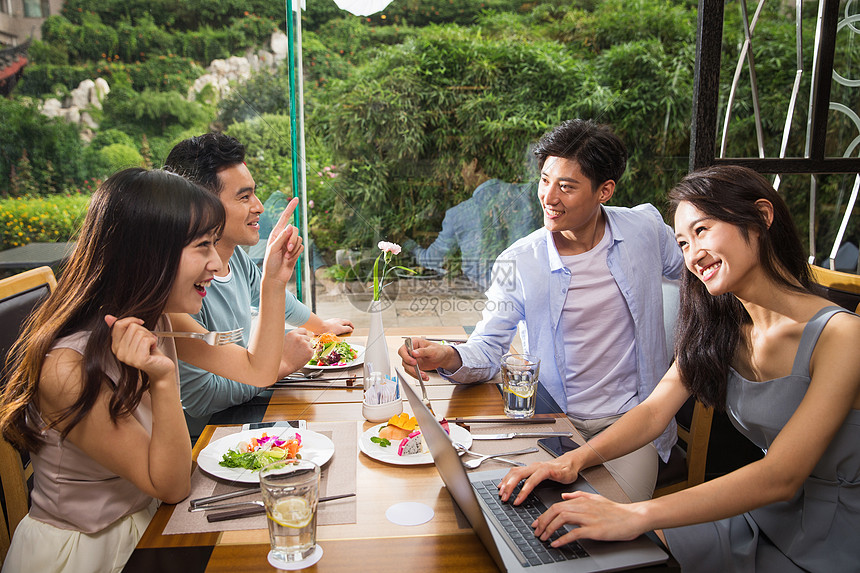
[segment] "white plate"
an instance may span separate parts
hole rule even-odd
[[[342,365],[313,365],[307,364],[302,368],[313,370],[334,370],[350,368],[356,366],[362,365],[364,362],[365,346],[350,343],[350,346],[356,351],[357,355],[355,359]]]
[[[371,441],[371,437],[378,436],[379,430],[388,424],[384,423],[370,428],[361,435],[359,442],[359,447],[363,453],[376,460],[395,465],[412,465],[433,464],[433,457],[429,452],[413,455],[401,456],[397,454],[398,443],[393,443],[387,447],[383,447]],[[449,439],[461,443],[468,448],[472,446],[472,437],[469,431],[457,424],[449,424],[450,435]]]
[[[329,438],[321,434],[305,429],[298,430],[293,428],[268,428],[266,429],[248,430],[229,435],[210,443],[202,450],[198,456],[197,462],[200,469],[213,476],[227,480],[244,483],[259,483],[258,471],[249,470],[244,468],[231,468],[219,465],[223,455],[230,449],[234,449],[240,441],[248,442],[254,437],[259,438],[263,434],[287,437],[297,434],[301,435],[302,447],[299,451],[303,459],[309,460],[321,466],[330,460],[334,452],[334,444]]]

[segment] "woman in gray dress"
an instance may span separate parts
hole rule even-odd
[[[681,310],[675,351],[676,361],[651,395],[608,429],[580,448],[552,461],[513,469],[500,484],[500,496],[506,501],[519,480],[527,480],[515,503],[519,503],[544,478],[571,483],[582,469],[625,454],[657,436],[691,394],[707,405],[726,410],[736,427],[767,454],[762,459],[716,479],[670,495],[639,503],[617,504],[599,496],[580,492],[568,494],[535,521],[535,534],[544,539],[564,524],[580,525],[553,543],[559,545],[580,538],[626,540],[660,527],[670,550],[686,571],[856,571],[860,562],[860,351],[860,318],[817,295],[799,238],[783,200],[763,177],[748,169],[722,165],[687,175],[670,194],[675,217],[676,238],[684,253],[687,271],[682,278]]]

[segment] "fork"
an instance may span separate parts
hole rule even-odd
[[[474,459],[462,462],[463,466],[468,469],[474,469],[478,467],[485,461],[493,458],[517,466],[523,466],[527,464],[520,462],[506,459],[498,456],[517,455],[539,452],[538,448],[534,447],[527,448],[520,450],[495,454],[481,454],[473,452],[467,448],[462,444],[454,441],[453,445],[458,452],[467,453],[477,457]]]
[[[422,378],[420,368],[416,363],[415,367],[415,371],[422,393],[422,402],[428,409],[433,414],[433,410],[430,401],[427,395],[426,387]],[[413,349],[412,341],[411,337],[404,337],[405,345],[411,356]]]
[[[158,337],[181,338],[192,338],[202,340],[208,344],[214,346],[230,344],[240,341],[242,338],[243,327],[228,331],[211,331],[206,333],[194,332],[155,331],[151,332]]]

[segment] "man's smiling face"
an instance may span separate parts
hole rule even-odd
[[[263,206],[255,193],[255,184],[254,180],[245,164],[236,165],[220,170],[218,176],[222,189],[219,197],[226,212],[226,223],[220,243],[233,247],[254,245],[260,240],[259,229],[259,221],[260,215],[263,211]]]

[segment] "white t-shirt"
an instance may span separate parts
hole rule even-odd
[[[612,236],[607,225],[603,237],[593,249],[577,255],[561,256],[561,260],[572,274],[561,317],[561,326],[568,369],[564,374],[567,391],[567,413],[575,418],[590,419],[612,416],[629,410],[639,402],[637,393],[638,379],[633,318],[624,298],[607,265],[607,255]]]

